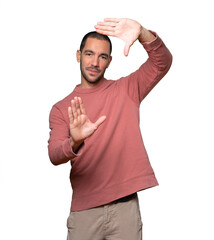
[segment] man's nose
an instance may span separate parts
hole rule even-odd
[[[95,56],[94,55],[92,62],[93,67],[94,66],[98,66],[99,64],[99,58]]]

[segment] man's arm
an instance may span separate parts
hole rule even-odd
[[[77,156],[73,150],[72,151],[71,140],[72,142],[69,132],[69,128],[67,123],[62,112],[61,111],[58,107],[58,105],[54,105],[51,110],[49,119],[50,135],[48,142],[48,149],[49,157],[51,161],[54,165],[57,165],[65,163],[71,160]]]
[[[94,124],[89,119],[87,115],[81,98],[75,97],[71,102],[71,106],[68,107],[69,127],[68,126],[59,109],[53,106],[50,116],[50,129],[51,129],[48,148],[49,152],[49,156],[51,161],[54,165],[57,165],[65,163],[73,159],[78,156],[78,151],[80,147],[84,142],[85,139],[92,135],[101,124],[105,121],[106,117],[104,116],[100,117]]]
[[[130,19],[118,18],[109,18],[104,20],[104,22],[98,22],[95,28],[97,32],[107,35],[117,37],[125,41],[124,55],[127,56],[130,48],[136,40],[140,40],[139,41],[147,52],[149,57],[145,63],[135,72],[125,78],[122,78],[123,81],[120,81],[128,92],[128,94],[138,105],[154,87],[163,77],[168,71],[171,65],[172,61],[172,56],[171,54],[163,42],[157,34],[142,27],[140,23]]]

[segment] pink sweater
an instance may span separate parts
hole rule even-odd
[[[151,90],[167,72],[171,65],[172,57],[169,51],[165,46],[161,39],[157,36],[156,40],[150,43],[144,43],[143,45],[149,56],[148,60],[135,72],[126,77],[123,77],[116,81],[110,80],[106,80],[101,84],[93,88],[88,89],[80,88],[78,84],[73,92],[65,98],[53,106],[50,115],[50,125],[49,154],[51,162],[56,165],[62,162],[70,162],[72,166],[70,175],[70,179],[73,191],[71,210],[78,211],[91,208],[105,204],[122,197],[138,191],[158,185],[158,184],[148,158],[141,135],[139,124],[139,109],[140,103]],[[67,112],[70,101],[76,96],[81,97],[85,106],[89,118],[93,123],[102,115],[108,116],[104,122],[92,136],[85,140],[83,145],[75,155],[70,145],[69,122]]]

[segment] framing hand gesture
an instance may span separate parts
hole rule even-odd
[[[95,28],[98,33],[111,36],[117,37],[121,39],[125,42],[124,55],[128,57],[129,50],[130,48],[133,44],[138,38],[141,32],[143,27],[137,21],[125,18],[106,18],[105,17],[104,22],[98,22]]]
[[[87,138],[92,135],[101,124],[105,121],[106,117],[107,116],[103,116],[98,119],[95,123],[92,123],[89,119],[86,113],[86,111],[81,98],[79,97],[75,97],[71,102],[71,106],[68,107],[69,124],[70,130],[70,134],[74,143],[78,143],[80,144]]]

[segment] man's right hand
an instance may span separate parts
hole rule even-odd
[[[155,37],[151,32],[144,28],[141,24],[134,20],[126,18],[107,18],[102,22],[98,22],[95,26],[95,28],[98,33],[110,36],[117,37],[121,39],[125,42],[124,55],[128,57],[129,50],[130,48],[134,43],[137,39],[142,43],[145,42],[149,42],[154,41]]]
[[[106,117],[107,116],[103,116],[98,119],[95,123],[92,123],[89,119],[86,113],[86,111],[81,98],[79,97],[75,97],[71,102],[71,106],[68,107],[69,127],[70,127],[71,143],[72,146],[74,151],[83,143],[85,139],[92,135],[101,124],[105,121]]]
[[[129,50],[133,43],[137,40],[143,29],[143,28],[140,23],[134,20],[126,18],[107,18],[102,22],[98,22],[95,26],[95,28],[98,33],[110,36],[117,37],[121,39],[125,42],[124,55],[128,57]]]

